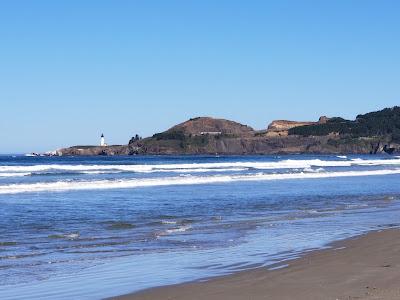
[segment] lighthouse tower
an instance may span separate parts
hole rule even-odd
[[[100,146],[106,146],[104,135],[104,134],[101,135]]]

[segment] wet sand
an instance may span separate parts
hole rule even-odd
[[[328,299],[339,300],[350,299],[400,299],[400,230],[395,229],[377,231],[358,237],[333,244],[331,249],[311,252],[300,258],[284,262],[290,266],[284,268],[270,271],[265,268],[245,271],[232,275],[220,277],[203,282],[195,282],[150,289],[127,295],[117,297],[113,299],[135,300],[184,299],[230,300],[243,299],[253,300],[264,299],[294,299],[299,300]]]

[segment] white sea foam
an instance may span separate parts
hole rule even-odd
[[[27,184],[16,184],[0,185],[0,194],[9,194],[31,192],[82,190],[111,189],[133,188],[158,186],[181,185],[211,184],[214,183],[225,183],[243,181],[256,181],[279,180],[312,179],[320,178],[341,177],[370,176],[400,174],[400,168],[394,169],[377,170],[359,171],[327,172],[306,173],[262,174],[264,173],[241,175],[225,175],[173,177],[152,178],[132,179],[110,180],[78,181],[68,181],[46,182]]]
[[[317,169],[309,168],[305,168],[304,167],[303,172],[314,173],[324,172],[326,170],[323,168],[315,168]]]
[[[179,232],[184,232],[192,228],[190,227],[192,226],[184,226],[176,228],[166,230],[165,232],[168,234]]]
[[[173,224],[177,224],[177,221],[174,221],[162,220],[161,223],[164,224],[168,225]]]
[[[11,173],[0,173],[0,177],[17,177],[24,176],[28,176],[32,173],[25,173],[17,172],[13,172]]]
[[[72,234],[68,234],[64,235],[66,238],[71,239],[75,239],[79,237],[79,234],[77,233],[70,233]]]
[[[48,172],[59,171],[70,171],[86,173],[90,172],[94,173],[131,172],[143,173],[164,172],[185,172],[189,173],[212,172],[242,171],[248,169],[258,169],[262,170],[273,169],[302,169],[316,167],[340,167],[361,166],[400,165],[400,159],[396,158],[388,159],[366,159],[356,158],[351,160],[323,160],[319,159],[305,160],[291,160],[293,159],[269,162],[230,162],[208,163],[172,164],[167,164],[115,165],[69,165],[57,164],[35,165],[28,166],[24,165],[17,166],[13,165],[0,166],[0,173],[7,174],[15,173],[17,177],[21,173],[28,173],[50,171]]]

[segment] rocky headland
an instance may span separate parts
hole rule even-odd
[[[265,130],[256,130],[248,126],[229,120],[206,117],[197,117],[177,125],[165,131],[143,139],[136,137],[132,138],[127,145],[99,146],[76,146],[55,150],[54,155],[126,155],[147,154],[151,155],[210,154],[214,155],[289,154],[299,153],[328,154],[358,154],[395,153],[400,151],[400,107],[393,107],[359,116],[354,120],[347,120],[340,118],[329,118],[324,116],[315,122],[301,122],[285,120],[278,120],[271,122]]]

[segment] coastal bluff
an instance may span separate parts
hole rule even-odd
[[[267,128],[266,135],[271,137],[276,136],[288,136],[289,134],[289,130],[296,127],[313,125],[324,124],[328,122],[329,120],[330,119],[325,116],[321,116],[318,121],[319,122],[313,122],[309,121],[309,122],[302,121],[280,120],[276,120],[270,123]]]
[[[398,153],[400,148],[400,107],[393,107],[359,116],[354,120],[346,120],[338,117],[330,118],[324,116],[313,122],[309,121],[304,122],[285,120],[277,120],[270,123],[265,130],[256,130],[249,126],[234,121],[207,117],[197,117],[176,125],[165,131],[143,139],[133,138],[125,145],[101,146],[76,146],[55,150],[56,155],[146,155],[185,155],[205,154],[232,155],[283,154],[305,153],[320,154],[357,154]]]

